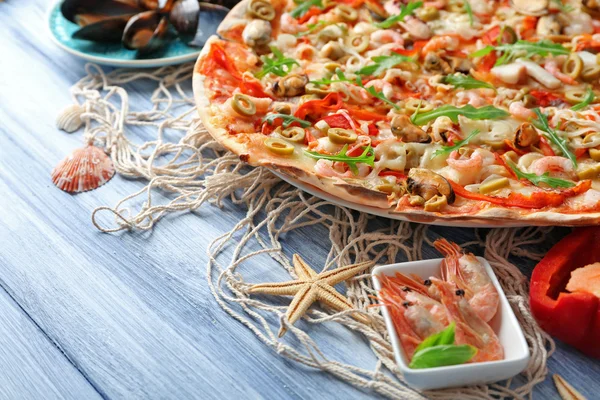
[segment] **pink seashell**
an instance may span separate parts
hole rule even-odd
[[[113,164],[111,160],[103,150],[93,145],[87,147],[75,150],[72,154],[60,162],[54,169],[51,174],[53,183],[62,190],[72,193],[82,192],[95,189],[104,184],[113,177],[115,172]]]

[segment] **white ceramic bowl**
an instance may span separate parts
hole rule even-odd
[[[490,324],[498,336],[504,348],[505,356],[504,360],[422,369],[412,369],[408,367],[408,361],[398,338],[389,313],[386,307],[382,307],[382,312],[392,343],[396,361],[400,368],[407,383],[418,389],[425,390],[481,384],[500,381],[514,376],[526,369],[530,356],[529,349],[520,326],[496,277],[490,265],[485,259],[477,257],[485,266],[487,272],[500,295],[500,308]],[[378,291],[382,288],[377,276],[381,274],[391,276],[398,272],[408,275],[415,274],[425,279],[432,276],[440,277],[440,267],[442,259],[427,260],[394,264],[377,267],[372,271],[374,287]]]

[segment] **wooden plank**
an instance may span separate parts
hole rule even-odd
[[[29,317],[13,300],[5,291],[0,288],[0,355],[0,398],[7,399],[37,400],[42,398],[47,399],[100,399],[101,397],[87,380],[63,354],[32,321]]]

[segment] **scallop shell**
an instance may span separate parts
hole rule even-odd
[[[53,183],[62,190],[72,193],[82,192],[95,189],[104,184],[113,177],[115,172],[113,164],[111,160],[103,150],[93,145],[87,147],[75,150],[72,154],[60,162],[54,169],[51,174]]]
[[[83,122],[81,119],[81,115],[85,112],[85,108],[78,104],[72,104],[74,105],[67,106],[59,115],[56,122],[58,128],[66,132],[71,133],[76,131],[82,126]]]

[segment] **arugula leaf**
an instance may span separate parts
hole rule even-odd
[[[501,65],[509,62],[519,57],[524,57],[529,58],[534,55],[546,56],[550,54],[553,55],[567,55],[571,52],[560,44],[545,40],[540,41],[535,43],[522,40],[518,40],[516,43],[510,44],[502,44],[495,46],[487,46],[471,54],[470,57],[481,57],[491,53],[494,50],[501,52],[502,54],[495,63],[495,66]]]
[[[543,131],[545,136],[560,149],[564,157],[568,158],[576,169],[577,166],[576,156],[572,153],[568,147],[568,144],[565,138],[560,137],[556,131],[549,126],[548,120],[546,115],[542,113],[539,108],[532,109],[538,117],[537,121],[533,121],[534,126],[539,129]]]
[[[507,165],[512,169],[519,179],[525,179],[538,186],[542,183],[546,184],[553,188],[561,187],[562,188],[569,188],[575,186],[573,182],[557,178],[550,177],[548,171],[542,175],[538,175],[534,173],[528,173],[521,171],[511,160],[506,160]]]
[[[451,105],[445,105],[436,109],[419,114],[414,113],[411,117],[411,121],[413,124],[421,126],[441,116],[448,116],[454,123],[458,123],[458,116],[461,115],[472,120],[495,119],[503,118],[511,115],[507,112],[490,105],[478,108],[471,105],[466,105],[462,107],[458,107]]]
[[[582,102],[578,103],[571,107],[571,110],[575,111],[579,111],[590,105],[595,99],[595,94],[592,89],[588,87],[586,93],[585,97]]]
[[[306,128],[311,126],[310,122],[300,119],[291,115],[278,113],[269,114],[262,118],[262,122],[266,122],[271,125],[273,125],[275,119],[281,118],[283,121],[283,127],[285,128],[295,122],[299,123],[301,127]]]
[[[557,5],[560,10],[561,11],[567,13],[574,11],[574,7],[569,4],[565,4],[561,1],[563,0],[550,0]]]
[[[304,31],[294,34],[295,37],[302,37],[308,35],[312,33],[319,28],[322,27],[326,26],[331,24],[331,22],[320,20],[313,24],[307,24],[308,30]]]
[[[339,78],[337,79],[329,79],[325,78],[317,80],[312,80],[308,82],[311,83],[318,85],[328,85],[337,82],[351,82],[345,75],[341,69],[337,67],[332,78],[336,76]]]
[[[495,89],[493,85],[476,79],[469,76],[457,73],[453,75],[448,75],[443,78],[443,83],[450,84],[456,87],[460,87],[465,89],[486,88]]]
[[[304,150],[304,154],[312,158],[317,159],[324,159],[326,160],[343,162],[347,164],[354,175],[358,175],[358,167],[355,165],[358,163],[364,163],[372,167],[374,166],[375,154],[373,149],[370,144],[366,147],[361,155],[357,157],[351,157],[346,155],[349,145],[345,144],[338,154],[332,155],[323,154],[316,152],[312,151]]]
[[[341,69],[337,68],[334,75],[338,77],[338,80],[330,79],[325,79],[310,81],[310,83],[321,85],[326,85],[331,84],[337,82],[343,82],[354,83],[365,90],[372,96],[386,103],[396,109],[400,109],[400,107],[396,104],[387,98],[383,93],[378,91],[372,86],[368,88],[364,86],[360,77],[356,77],[356,81],[352,81],[347,78]]]
[[[387,19],[379,23],[374,23],[378,28],[387,29],[391,27],[397,23],[403,21],[405,17],[413,13],[413,11],[423,5],[423,1],[419,1],[415,2],[410,2],[406,5],[400,4],[400,13],[396,15],[388,17]]]
[[[261,57],[264,65],[262,70],[255,74],[255,75],[259,80],[270,73],[272,73],[278,76],[282,77],[286,75],[290,72],[293,65],[300,65],[295,59],[285,57],[281,51],[275,47],[270,47],[273,55],[272,59],[265,56]]]
[[[463,0],[465,9],[469,17],[470,26],[473,26],[474,22],[474,17],[471,5],[469,1],[470,0]]]
[[[361,77],[357,77],[356,80],[356,84],[360,87],[367,91],[370,95],[380,100],[381,100],[394,108],[394,109],[399,110],[400,108],[397,104],[388,99],[383,93],[376,90],[374,86],[366,87],[365,87],[360,78]]]
[[[415,353],[409,365],[409,368],[416,369],[431,368],[443,366],[463,364],[471,359],[476,355],[478,350],[474,346],[468,345],[439,345],[426,348]]]
[[[405,62],[415,62],[415,60],[411,57],[399,54],[395,54],[390,56],[380,56],[372,57],[372,59],[375,63],[371,65],[366,66],[357,71],[356,74],[361,75],[367,75],[376,77],[380,75],[389,69],[394,67],[399,64]]]
[[[323,0],[305,0],[307,1],[299,2],[295,2],[300,5],[290,12],[290,16],[297,19],[305,15],[312,6],[315,6],[321,9],[325,8],[324,7],[322,1]]]
[[[478,134],[481,132],[477,129],[473,130],[465,139],[455,142],[452,146],[444,146],[440,149],[437,150],[432,154],[431,159],[441,155],[448,154],[455,150],[457,150],[466,145]]]
[[[419,344],[415,350],[417,352],[426,348],[435,346],[440,345],[449,345],[454,344],[455,336],[455,323],[451,322],[448,327],[441,331],[426,338]]]

